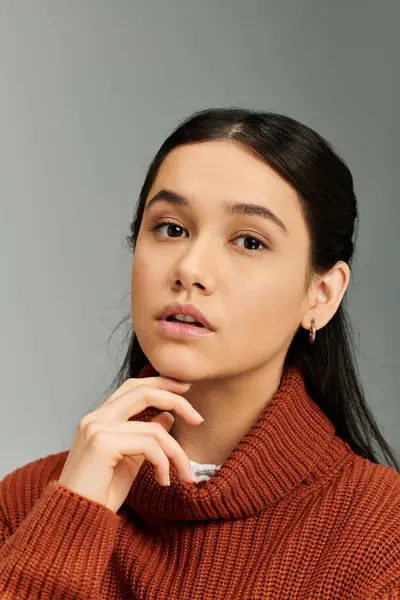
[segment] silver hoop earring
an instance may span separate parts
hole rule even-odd
[[[312,345],[315,341],[316,335],[315,321],[314,317],[311,321],[311,324],[312,328],[309,335],[309,341]]]

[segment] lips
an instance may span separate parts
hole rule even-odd
[[[188,338],[197,339],[208,336],[213,334],[213,332],[205,327],[198,326],[193,323],[177,321],[170,321],[163,319],[158,319],[155,323],[159,332],[171,338]]]
[[[175,302],[166,306],[157,317],[158,319],[165,320],[174,315],[179,314],[191,316],[199,323],[200,323],[203,327],[215,332],[215,328],[205,315],[200,308],[195,305],[191,303],[182,304]]]

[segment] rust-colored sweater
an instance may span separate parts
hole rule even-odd
[[[389,600],[400,599],[400,475],[391,467],[374,464],[358,456],[337,436],[330,421],[308,395],[300,372],[292,368],[284,377],[278,390],[259,418],[216,473],[209,480],[191,484],[180,481],[171,462],[171,487],[161,487],[155,479],[153,465],[144,462],[125,502],[117,513],[66,488],[57,481],[69,451],[36,460],[8,474],[0,483],[0,599],[97,600],[131,599],[136,600],[268,600]],[[151,406],[131,420],[149,420],[159,411]],[[154,372],[148,365],[139,376],[147,376]]]

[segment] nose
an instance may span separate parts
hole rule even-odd
[[[215,287],[215,271],[216,253],[209,239],[203,238],[203,241],[198,240],[187,247],[182,255],[177,262],[175,269],[175,280],[180,282],[186,289],[190,289],[192,286],[196,286],[208,293],[212,293]]]

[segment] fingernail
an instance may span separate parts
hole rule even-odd
[[[198,422],[199,423],[200,423],[204,422],[204,418],[195,410],[194,409],[193,414],[194,416]]]

